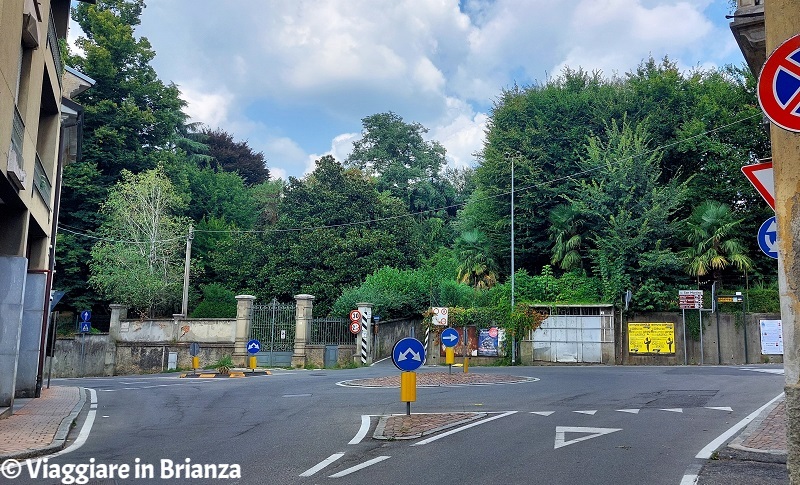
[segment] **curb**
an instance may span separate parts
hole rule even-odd
[[[272,375],[271,371],[267,370],[254,372],[232,371],[228,374],[220,374],[216,372],[183,373],[178,378],[201,378],[205,379],[210,378],[239,378]]]
[[[764,454],[777,455],[787,455],[787,450],[768,450],[751,448],[743,445],[744,442],[760,427],[763,422],[772,412],[776,407],[785,401],[785,397],[773,403],[767,408],[756,418],[737,436],[727,445],[730,448],[742,451]]]
[[[73,408],[69,415],[65,416],[60,423],[53,440],[51,444],[40,448],[36,448],[14,453],[0,455],[0,460],[32,458],[49,454],[62,450],[65,446],[67,438],[73,422],[81,412],[86,402],[86,388],[79,387],[80,400]]]
[[[474,413],[471,417],[454,422],[441,425],[441,426],[412,435],[394,436],[384,436],[383,434],[388,420],[397,415],[387,416],[381,416],[379,421],[373,434],[373,439],[384,440],[411,440],[437,433],[441,431],[473,421],[487,416],[487,413]]]

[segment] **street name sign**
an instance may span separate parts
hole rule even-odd
[[[395,366],[402,371],[413,371],[421,366],[425,358],[425,350],[423,344],[415,338],[408,337],[402,339],[395,343],[392,352],[392,360]]]
[[[703,294],[703,290],[679,290],[679,305],[681,309],[702,309],[703,302],[702,300]]]

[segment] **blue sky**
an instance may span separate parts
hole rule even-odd
[[[724,17],[731,10],[727,0],[265,0],[247,2],[230,0],[150,0],[135,34],[149,39],[157,55],[152,64],[161,79],[179,84],[192,119],[213,128],[222,128],[265,154],[274,177],[302,176],[314,168],[314,160],[328,153],[343,161],[360,134],[362,117],[393,110],[409,122],[420,122],[430,130],[427,136],[442,143],[448,151],[448,163],[454,166],[475,166],[474,153],[482,147],[483,133],[492,103],[504,87],[537,83],[557,74],[566,66],[623,75],[649,56],[659,59],[667,55],[685,69],[744,62]],[[80,34],[73,24],[71,38]]]

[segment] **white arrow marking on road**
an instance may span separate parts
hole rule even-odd
[[[579,413],[583,414],[592,415],[596,414],[597,410],[581,410],[577,411],[572,411],[575,413]]]
[[[680,413],[684,412],[682,408],[664,408],[659,410],[666,411]]]
[[[727,411],[731,412],[733,411],[731,407],[711,407],[707,406],[704,408],[715,410]]]
[[[367,461],[358,465],[353,466],[342,471],[329,476],[331,478],[337,478],[345,476],[349,474],[357,471],[390,458],[390,456],[379,456],[375,458]]]
[[[557,427],[556,430],[554,449],[556,449],[590,439],[622,430],[618,428],[602,428],[580,427]],[[567,441],[565,439],[565,433],[569,433],[590,433],[585,436]]]
[[[622,412],[634,414],[638,414],[640,411],[640,409],[619,409],[616,411],[621,412]]]
[[[540,412],[534,411],[535,412],[530,412],[531,414],[535,414],[543,416],[549,416],[553,414],[555,412],[553,411],[544,411]]]
[[[398,361],[402,361],[407,359],[407,356],[410,352],[412,356],[411,359],[417,361],[421,361],[421,358],[419,353],[414,352],[412,348],[408,348],[407,350],[399,354]]]
[[[441,338],[448,340],[451,342],[458,339],[459,338],[455,335],[450,334]]]

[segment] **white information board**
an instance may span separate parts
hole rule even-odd
[[[783,355],[782,325],[781,320],[760,320],[761,353],[765,355]]]

